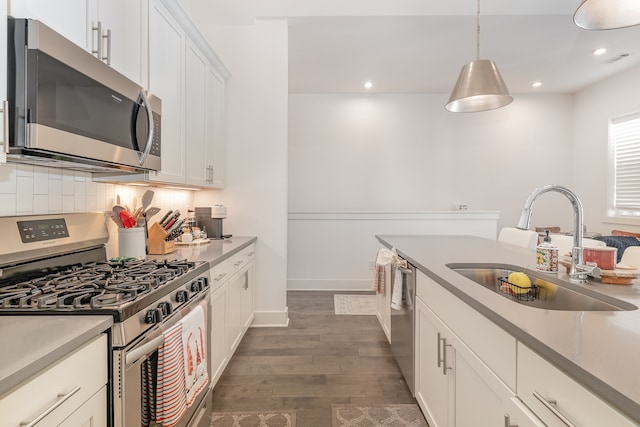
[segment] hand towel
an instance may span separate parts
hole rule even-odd
[[[158,351],[157,383],[156,390],[156,422],[164,427],[168,427],[173,426],[179,422],[187,409],[184,368],[185,362],[183,354],[183,325],[179,322],[164,333],[164,342]]]
[[[159,353],[155,352],[142,362],[141,373],[142,391],[142,427],[146,427],[150,426],[152,420],[156,421],[156,396],[157,376],[158,354]]]
[[[372,284],[372,290],[378,294],[385,295],[385,266],[390,265],[397,256],[395,248],[393,248],[390,250],[386,248],[382,248],[377,251],[375,266],[374,269],[374,278]]]
[[[392,278],[392,292],[391,307],[396,310],[401,310],[407,303],[409,299],[405,297],[406,295],[405,283],[403,279],[403,275],[400,268],[407,268],[407,262],[396,257],[393,263],[392,268],[393,273]]]
[[[183,328],[182,336],[183,338],[184,372],[186,392],[186,401],[188,406],[192,405],[195,398],[202,389],[207,386],[209,381],[206,354],[207,350],[206,307],[206,303],[202,302],[187,314],[180,322]]]

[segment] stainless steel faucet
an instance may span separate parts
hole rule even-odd
[[[588,275],[599,275],[600,270],[595,266],[585,264],[582,244],[583,240],[583,208],[580,200],[577,195],[567,188],[556,184],[551,184],[542,187],[536,188],[529,196],[526,200],[516,228],[525,230],[529,229],[532,212],[532,205],[539,195],[548,192],[557,192],[567,197],[571,202],[574,212],[574,231],[573,235],[574,239],[572,250],[572,262],[569,274],[570,279],[578,280],[582,282],[586,281]]]

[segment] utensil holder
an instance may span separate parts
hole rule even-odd
[[[149,228],[148,235],[148,253],[151,255],[162,255],[170,253],[175,250],[175,241],[165,241],[166,236],[167,238],[168,233],[156,222]]]
[[[146,257],[145,231],[143,227],[135,227],[131,228],[118,228],[118,256],[122,258],[135,258],[142,259]]]

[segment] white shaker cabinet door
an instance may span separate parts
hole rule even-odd
[[[178,22],[163,5],[159,0],[152,0],[149,21],[149,90],[162,99],[162,114],[161,171],[149,175],[150,180],[181,184],[185,183],[185,172],[184,103],[184,95],[185,32]]]
[[[18,18],[29,18],[41,21],[46,25],[81,47],[88,50],[87,29],[88,4],[87,0],[11,0],[9,3],[9,15]]]
[[[188,39],[186,49],[186,74],[185,89],[186,100],[185,104],[186,112],[185,118],[186,122],[185,130],[186,134],[186,183],[197,186],[207,186],[209,181],[209,164],[207,152],[206,129],[206,123],[208,119],[206,115],[206,90],[207,60],[204,55],[195,44]]]
[[[209,65],[206,78],[206,136],[206,151],[207,167],[209,167],[209,177],[208,186],[214,188],[224,188],[224,141],[223,122],[224,124],[225,81],[211,64]]]
[[[101,45],[103,57],[109,57],[110,66],[141,86],[146,87],[146,69],[148,22],[148,0],[89,0],[89,15],[87,21],[88,38],[91,50],[96,50],[99,42]],[[97,28],[99,23],[102,31],[102,38],[98,33]]]

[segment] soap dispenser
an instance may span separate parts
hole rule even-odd
[[[549,230],[545,230],[546,234],[542,242],[536,247],[536,267],[538,271],[550,273],[558,273],[558,248],[552,244],[549,232]]]

